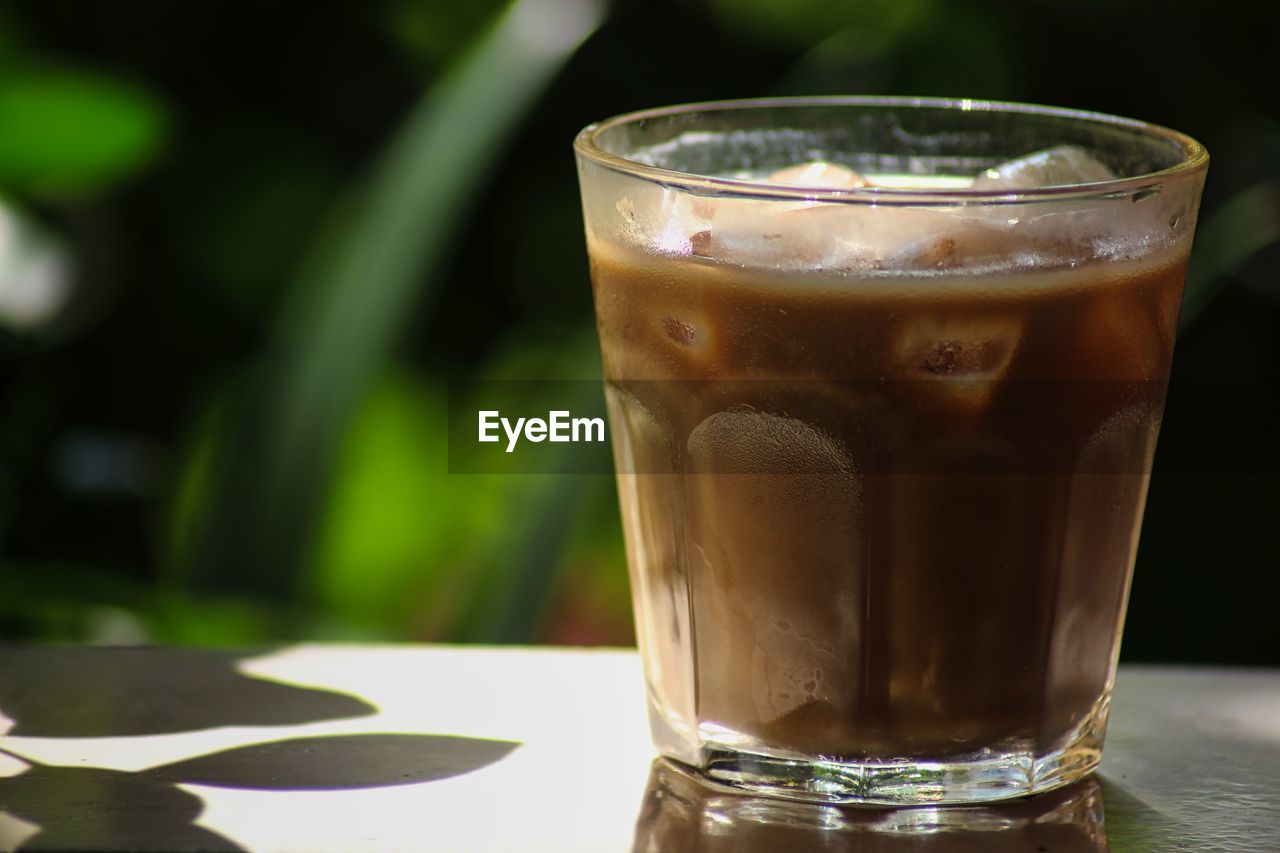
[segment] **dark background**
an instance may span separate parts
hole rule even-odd
[[[1231,0],[1189,16],[1156,1],[1034,0],[1020,4],[942,0],[619,2],[606,9],[578,0],[525,0],[516,4],[378,0],[360,3],[44,0],[0,3],[0,637],[107,642],[245,643],[288,638],[628,643],[632,636],[616,504],[609,478],[448,475],[443,441],[448,379],[591,375],[597,370],[571,138],[587,122],[627,110],[676,102],[773,94],[910,94],[1023,100],[1118,113],[1178,128],[1202,140],[1213,155],[1123,649],[1127,659],[1280,664],[1280,576],[1277,380],[1280,374],[1280,67],[1278,8]]]

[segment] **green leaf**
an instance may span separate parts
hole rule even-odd
[[[69,195],[96,192],[133,173],[147,163],[160,149],[166,123],[164,110],[155,97],[139,87],[90,72],[27,69],[0,78],[0,187],[47,195]]]
[[[449,454],[465,454],[465,448],[448,449],[446,403],[440,390],[414,382],[405,375],[388,371],[376,381],[349,430],[337,470],[316,556],[314,598],[331,619],[325,636],[374,638],[465,639],[486,642],[528,642],[534,639],[563,568],[572,535],[580,531],[584,501],[613,487],[611,476],[511,476],[449,473]],[[531,340],[512,347],[497,358],[486,375],[588,376],[595,380],[579,384],[584,394],[599,396],[599,367],[594,330],[588,328],[553,345]],[[450,399],[447,406],[464,411],[513,404],[511,383],[497,383],[504,399]],[[616,528],[616,506],[608,520]],[[598,400],[584,400],[574,411]]]
[[[271,353],[239,435],[200,552],[199,577],[239,588],[289,596],[297,589],[299,572],[310,560],[335,461],[353,414],[383,363],[412,306],[425,304],[468,208],[504,144],[576,47],[602,22],[602,8],[587,0],[518,0],[417,105],[389,147],[364,194],[347,202],[345,219],[320,234],[292,288]]]
[[[431,67],[441,64],[456,55],[460,47],[467,45],[503,5],[499,0],[470,0],[464,3],[442,3],[437,0],[390,0],[386,8],[387,27],[393,37],[397,40],[418,66]]]
[[[465,549],[459,539],[477,532],[471,517],[486,504],[493,505],[494,517],[503,494],[499,488],[476,494],[451,482],[446,471],[445,399],[440,390],[420,386],[402,374],[388,373],[379,378],[354,419],[338,463],[317,549],[313,595],[323,610],[348,631],[357,628],[393,637],[425,633],[438,639],[451,629],[443,613],[428,613],[430,602],[464,596],[454,572]],[[496,517],[483,519],[485,527],[496,523]]]

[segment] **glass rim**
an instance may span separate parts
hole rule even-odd
[[[1105,113],[1019,102],[960,98],[887,96],[809,96],[736,99],[688,103],[629,112],[589,124],[575,136],[574,151],[586,160],[609,170],[704,195],[843,203],[910,205],[1004,204],[1123,196],[1208,169],[1209,156],[1204,146],[1189,135],[1158,125]],[[646,164],[605,150],[598,141],[603,133],[627,124],[659,118],[703,112],[797,107],[893,107],[942,109],[1044,116],[1126,129],[1174,144],[1183,155],[1178,162],[1166,168],[1137,175],[1087,183],[1055,185],[1010,191],[962,188],[894,187],[822,188],[704,175]]]

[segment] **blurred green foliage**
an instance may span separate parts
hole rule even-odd
[[[33,195],[50,196],[78,195],[100,190],[134,173],[160,151],[166,118],[158,100],[146,90],[106,76],[81,71],[11,66],[0,80],[0,186]]]
[[[598,370],[570,140],[580,126],[609,114],[666,103],[767,94],[892,93],[1014,98],[1130,114],[1184,129],[1205,140],[1216,157],[1183,317],[1178,372],[1280,377],[1276,183],[1280,153],[1270,42],[1276,9],[1245,29],[1229,7],[1195,22],[1145,0],[1119,7],[1044,0],[1013,6],[980,0],[791,0],[620,0],[607,10],[586,0],[380,1],[364,4],[47,0],[39,4],[0,3],[0,220],[19,236],[0,247],[0,632],[10,637],[129,642],[241,643],[291,637],[628,643],[632,634],[613,483],[602,477],[449,475],[444,435],[448,407],[483,402],[448,398],[449,378],[594,377]],[[1280,490],[1228,480],[1167,483],[1155,478],[1126,645],[1140,656],[1280,662],[1275,634],[1258,627],[1236,642],[1227,623],[1263,625],[1262,607],[1194,582],[1206,562],[1239,565],[1260,603],[1280,592],[1261,568],[1277,556],[1265,533]],[[1193,605],[1199,613],[1198,646],[1180,642],[1168,619]],[[1169,421],[1164,442],[1178,451],[1182,427]],[[1249,425],[1260,436],[1273,415],[1259,410]]]
[[[440,588],[444,568],[464,554],[468,544],[501,521],[497,505],[501,489],[485,488],[441,502],[438,473],[446,467],[446,401],[436,388],[423,388],[409,376],[388,374],[375,384],[351,426],[337,470],[317,552],[313,594],[324,609],[344,613],[349,620],[375,631],[388,624],[407,625],[422,616],[412,611],[449,594]]]
[[[727,29],[755,39],[780,41],[785,44],[807,48],[836,36],[850,46],[869,47],[878,51],[889,50],[928,27],[937,14],[939,4],[934,0],[867,0],[851,3],[833,3],[828,0],[792,0],[786,3],[775,0],[713,0],[712,6],[718,22]]]
[[[229,126],[217,129],[214,143],[193,155],[205,168],[184,191],[199,202],[184,213],[192,225],[182,232],[182,252],[207,273],[210,279],[246,317],[270,318],[307,242],[317,231],[344,178],[332,156],[313,140],[289,126],[265,117],[241,117]]]
[[[418,70],[431,73],[452,60],[473,41],[503,8],[503,3],[498,0],[473,0],[469,2],[423,2],[419,0],[394,0],[385,6],[385,19],[389,30],[399,47]]]
[[[535,32],[548,5],[540,0],[521,0],[512,5],[428,91],[391,142],[369,184],[358,187],[316,235],[281,312],[264,363],[240,405],[233,441],[222,449],[209,517],[192,550],[191,583],[201,587],[229,586],[257,594],[286,597],[298,593],[316,556],[315,542],[328,495],[332,465],[349,432],[352,415],[398,337],[410,306],[430,309],[429,292],[477,186],[505,140],[561,64],[598,23],[597,9],[586,3],[561,7],[570,14]]]
[[[1217,288],[1225,284],[1224,273],[1239,269],[1260,251],[1280,243],[1280,180],[1271,180],[1251,186],[1225,201],[1199,229],[1196,240],[1197,245],[1188,274],[1180,322],[1182,328],[1188,327],[1208,305]],[[1276,282],[1271,279],[1270,284],[1274,290]]]

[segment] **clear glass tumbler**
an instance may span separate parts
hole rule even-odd
[[[1089,773],[1100,758],[1125,606],[1207,155],[1196,141],[1170,130],[1111,116],[1018,104],[920,99],[835,98],[730,102],[657,109],[586,127],[575,141],[623,522],[655,741],[659,751],[724,784],[760,793],[823,801],[900,804],[996,800],[1056,788]]]

